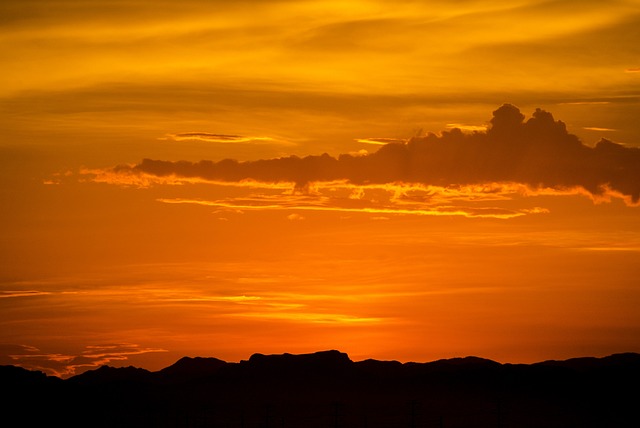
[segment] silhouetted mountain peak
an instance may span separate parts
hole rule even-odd
[[[219,369],[227,364],[225,361],[211,357],[187,357],[185,356],[172,365],[156,372],[162,376],[168,376],[174,378],[178,377],[183,378],[190,378],[211,375],[219,371]]]
[[[467,356],[465,357],[456,357],[448,359],[443,359],[435,361],[429,364],[452,366],[481,367],[496,367],[502,365],[495,361],[488,359],[478,357],[474,356]]]
[[[249,358],[249,363],[257,363],[281,361],[292,362],[301,362],[311,364],[343,364],[352,362],[346,353],[335,350],[329,350],[312,353],[304,354],[292,354],[288,353],[280,354],[273,354],[267,355],[259,353],[254,354]]]
[[[347,354],[334,350],[329,350],[306,354],[298,354],[294,355],[289,353],[281,354],[266,355],[258,353],[252,355],[248,361],[242,361],[241,366],[255,373],[260,373],[264,375],[308,375],[312,376],[319,375],[334,375],[343,372],[353,365]]]
[[[43,371],[30,370],[20,367],[9,365],[2,365],[0,368],[0,378],[4,387],[5,386],[16,384],[31,384],[46,381],[48,378]]]
[[[581,357],[558,361],[559,360],[549,360],[533,364],[539,366],[544,366],[561,367],[576,370],[589,370],[605,368],[615,368],[621,366],[626,367],[634,365],[640,365],[640,354],[634,353],[619,353],[600,358],[594,357]]]
[[[118,382],[142,382],[149,381],[152,377],[152,373],[148,370],[131,366],[118,368],[105,365],[95,370],[88,371],[68,379],[74,382],[88,384],[96,384]]]

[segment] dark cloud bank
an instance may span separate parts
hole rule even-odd
[[[273,159],[242,162],[228,159],[217,162],[207,161],[193,162],[181,161],[175,162],[145,159],[138,165],[116,167],[116,173],[143,173],[158,176],[174,176],[232,182],[249,179],[265,182],[294,182],[298,189],[304,189],[309,183],[321,181],[346,180],[354,184],[379,184],[401,182],[443,186],[477,184],[492,182],[518,182],[537,188],[571,189],[580,187],[596,197],[615,191],[636,206],[640,201],[640,149],[628,147],[603,139],[593,147],[586,146],[576,136],[568,133],[563,121],[556,121],[550,113],[537,109],[528,121],[516,106],[506,104],[494,111],[489,131],[466,134],[456,128],[438,135],[431,133],[423,137],[415,137],[404,143],[390,143],[383,146],[376,152],[365,156],[343,154],[336,158],[326,154],[301,158],[296,156]]]

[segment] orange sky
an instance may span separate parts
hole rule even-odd
[[[321,1],[107,1],[8,0],[0,4],[0,126],[0,364],[16,364],[65,377],[104,364],[162,369],[182,356],[213,356],[233,362],[255,353],[299,353],[338,348],[356,360],[368,358],[424,361],[471,354],[504,362],[527,362],[640,350],[640,266],[639,156],[640,146],[640,1],[581,1]]]

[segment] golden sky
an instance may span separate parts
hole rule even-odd
[[[640,291],[638,287],[640,244],[640,0],[405,1],[153,1],[7,0],[0,4],[0,206],[0,361],[67,376],[105,363],[159,369],[184,356],[212,356],[235,362],[254,353],[298,353],[337,348],[355,359],[372,358],[423,361],[471,354],[504,362],[526,362],[640,350]]]

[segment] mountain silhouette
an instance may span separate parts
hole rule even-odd
[[[167,381],[182,381],[209,376],[215,373],[223,366],[227,364],[225,361],[211,357],[197,357],[193,358],[189,357],[183,357],[172,365],[157,372],[157,376]]]
[[[529,364],[504,364],[477,357],[454,358],[423,363],[368,360],[354,362],[346,354],[332,350],[308,354],[252,355],[248,360],[232,363],[213,358],[185,357],[168,367],[154,372],[134,367],[117,368],[104,366],[64,380],[14,366],[0,366],[0,383],[5,391],[1,416],[2,426],[13,426],[11,421],[21,421],[20,426],[52,425],[66,427],[234,427],[243,428],[310,427],[412,427],[599,427],[640,426],[639,398],[640,353],[617,354],[602,358],[589,357]]]
[[[146,382],[150,380],[154,377],[151,372],[141,368],[131,367],[116,368],[108,366],[102,366],[95,370],[90,370],[68,379],[68,383],[86,384],[90,385],[92,384],[115,383],[124,382],[128,383],[141,382]]]

